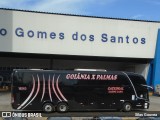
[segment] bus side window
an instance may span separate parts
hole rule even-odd
[[[133,83],[133,84],[137,85],[135,84],[139,85],[137,84],[141,85],[139,84],[144,84],[145,86],[146,82],[145,79],[142,77],[138,76],[134,75],[136,76],[130,75],[130,77]]]
[[[66,79],[62,80],[63,78],[58,81],[62,83],[65,85],[70,86],[77,85],[78,84],[78,80],[72,79],[73,80],[69,79]],[[61,82],[62,81],[64,82]]]
[[[21,73],[23,74],[19,77],[19,81],[20,79],[23,85],[32,85],[33,78],[33,76],[36,82],[37,80],[37,76],[33,74],[33,75],[30,73]]]
[[[130,87],[131,84],[128,78],[124,75],[118,75],[118,80],[120,84],[121,85],[128,86],[129,85]]]

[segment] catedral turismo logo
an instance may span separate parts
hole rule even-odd
[[[2,112],[2,115],[1,116],[5,118],[8,117],[14,117],[12,118],[17,117],[42,117],[41,113],[29,113],[25,112],[27,113],[23,112],[25,113],[15,112]]]

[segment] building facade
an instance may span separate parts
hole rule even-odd
[[[0,9],[0,15],[1,19],[0,24],[0,69],[2,70],[6,69],[23,68],[32,68],[55,69],[64,69],[87,68],[101,69],[114,70],[128,71],[135,72],[141,74],[146,78],[148,85],[156,87],[156,85],[160,84],[160,29],[160,22],[154,21],[144,21],[134,20],[120,19],[106,18],[60,14],[45,13],[41,12],[26,11],[7,9]]]

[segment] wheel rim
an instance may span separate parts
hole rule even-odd
[[[60,111],[65,112],[67,109],[66,105],[60,105],[59,109]]]
[[[45,111],[50,112],[52,111],[52,107],[50,105],[46,105],[45,107]]]
[[[131,109],[131,107],[128,103],[125,108],[126,108],[126,111],[130,111]]]

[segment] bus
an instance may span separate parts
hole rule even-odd
[[[113,110],[119,110],[127,112],[136,109],[149,109],[149,101],[148,88],[145,80],[143,76],[135,73],[119,71],[94,71],[62,70],[26,70],[18,69],[13,71],[12,75],[11,92],[11,104],[13,109],[22,110],[40,110],[48,113],[56,111],[58,112],[79,111],[86,111]]]

